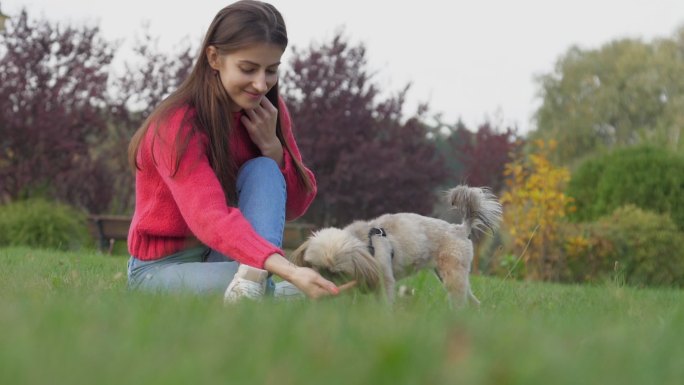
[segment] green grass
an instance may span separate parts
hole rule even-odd
[[[20,248],[0,249],[0,384],[370,384],[680,384],[684,375],[684,292],[675,290],[637,290],[612,284],[590,287],[518,282],[484,277],[473,277],[474,291],[482,302],[481,309],[449,310],[438,282],[428,273],[403,282],[417,289],[416,296],[400,299],[392,309],[369,296],[355,294],[319,301],[243,303],[224,308],[220,297],[166,296],[127,292],[125,285],[125,257],[108,257],[96,252],[70,253]]]

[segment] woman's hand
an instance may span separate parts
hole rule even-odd
[[[251,139],[261,151],[262,155],[274,159],[279,166],[283,167],[283,150],[282,145],[276,134],[276,125],[278,117],[278,110],[266,97],[262,97],[260,104],[255,108],[251,110],[245,110],[245,114],[241,118],[241,122],[244,124]]]
[[[290,278],[289,281],[295,285],[311,299],[315,299],[329,295],[337,295],[340,291],[335,284],[325,279],[312,269],[304,267],[296,267],[294,273]]]
[[[338,287],[333,283],[322,277],[319,273],[312,269],[305,267],[296,266],[279,254],[273,254],[265,261],[264,268],[269,271],[280,276],[293,284],[311,299],[315,299],[330,295],[337,295],[341,292],[354,286],[356,282],[352,281]]]
[[[354,281],[348,282],[338,287],[334,283],[327,280],[314,270],[306,267],[296,267],[295,275],[289,280],[310,298],[315,299],[330,295],[337,295],[344,291],[353,287],[357,283]]]

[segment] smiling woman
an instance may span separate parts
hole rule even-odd
[[[129,287],[156,291],[188,291],[196,293],[223,292],[227,303],[246,297],[257,298],[267,293],[316,297],[339,293],[338,288],[311,269],[295,267],[287,261],[281,248],[285,220],[299,217],[306,211],[316,194],[316,185],[313,173],[305,167],[295,141],[288,111],[278,92],[278,67],[288,42],[283,18],[272,5],[258,1],[244,0],[229,5],[218,12],[208,29],[197,60],[187,80],[155,109],[135,134],[129,148],[129,159],[136,172],[136,206],[129,233]],[[274,286],[269,273],[280,275],[285,280]]]
[[[284,51],[282,47],[276,44],[262,43],[230,53],[221,53],[217,47],[212,45],[208,47],[207,54],[210,66],[215,70],[215,74],[219,75],[222,83],[232,101],[234,101],[233,111],[238,111],[242,109],[252,110],[260,103],[262,98],[278,81],[278,67],[280,63],[280,59]]]
[[[269,127],[275,129],[277,121],[277,110],[271,102],[265,97],[266,93],[274,87],[278,80],[278,66],[284,50],[282,46],[270,43],[261,43],[229,53],[220,51],[214,44],[209,46],[206,53],[210,65],[214,70],[214,74],[218,77],[233,105],[231,109],[234,112],[246,111],[240,120],[246,127],[251,139],[261,150],[263,155],[275,160],[279,166],[283,168],[283,150],[275,132],[271,130],[261,130],[262,126]]]

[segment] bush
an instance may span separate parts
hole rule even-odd
[[[629,204],[633,204],[643,209],[663,214],[668,214],[681,230],[684,230],[684,158],[680,155],[651,147],[646,146],[618,150],[604,156],[586,161],[572,175],[567,192],[575,201],[576,211],[569,218],[579,221],[592,221],[609,214],[619,207]]]
[[[107,129],[106,108],[109,97],[107,90],[110,63],[116,48],[115,44],[102,40],[98,26],[71,26],[43,19],[30,18],[25,10],[11,19],[0,39],[0,149],[0,196],[14,200],[46,196],[98,213],[105,211],[112,198],[113,183],[108,165],[109,158],[95,149],[93,145],[104,142]]]
[[[596,223],[576,225],[566,230],[565,243],[565,253],[569,279],[578,282],[598,282],[613,278],[617,275],[624,275],[625,284],[636,286],[673,286],[684,287],[684,235],[667,215],[659,214],[643,210],[633,205],[628,205],[615,210],[611,215],[600,218]]]
[[[0,206],[0,246],[17,246],[21,245],[35,247],[65,250],[72,250],[80,248],[89,243],[90,239],[86,222],[85,214],[66,205],[52,202],[42,199],[31,199]]]

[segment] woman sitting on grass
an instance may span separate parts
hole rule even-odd
[[[258,298],[268,292],[277,295],[306,295],[311,298],[338,294],[340,289],[311,269],[293,266],[284,256],[281,246],[285,220],[291,220],[304,214],[317,193],[314,174],[304,166],[292,132],[292,124],[286,107],[278,92],[278,66],[288,42],[283,18],[273,6],[262,1],[237,1],[219,11],[208,30],[192,72],[182,85],[156,108],[132,138],[129,149],[129,159],[136,172],[136,206],[128,238],[129,259],[128,272],[130,287],[159,291],[224,292],[225,301],[232,302],[244,297]],[[286,280],[274,286],[269,273],[276,274]]]

